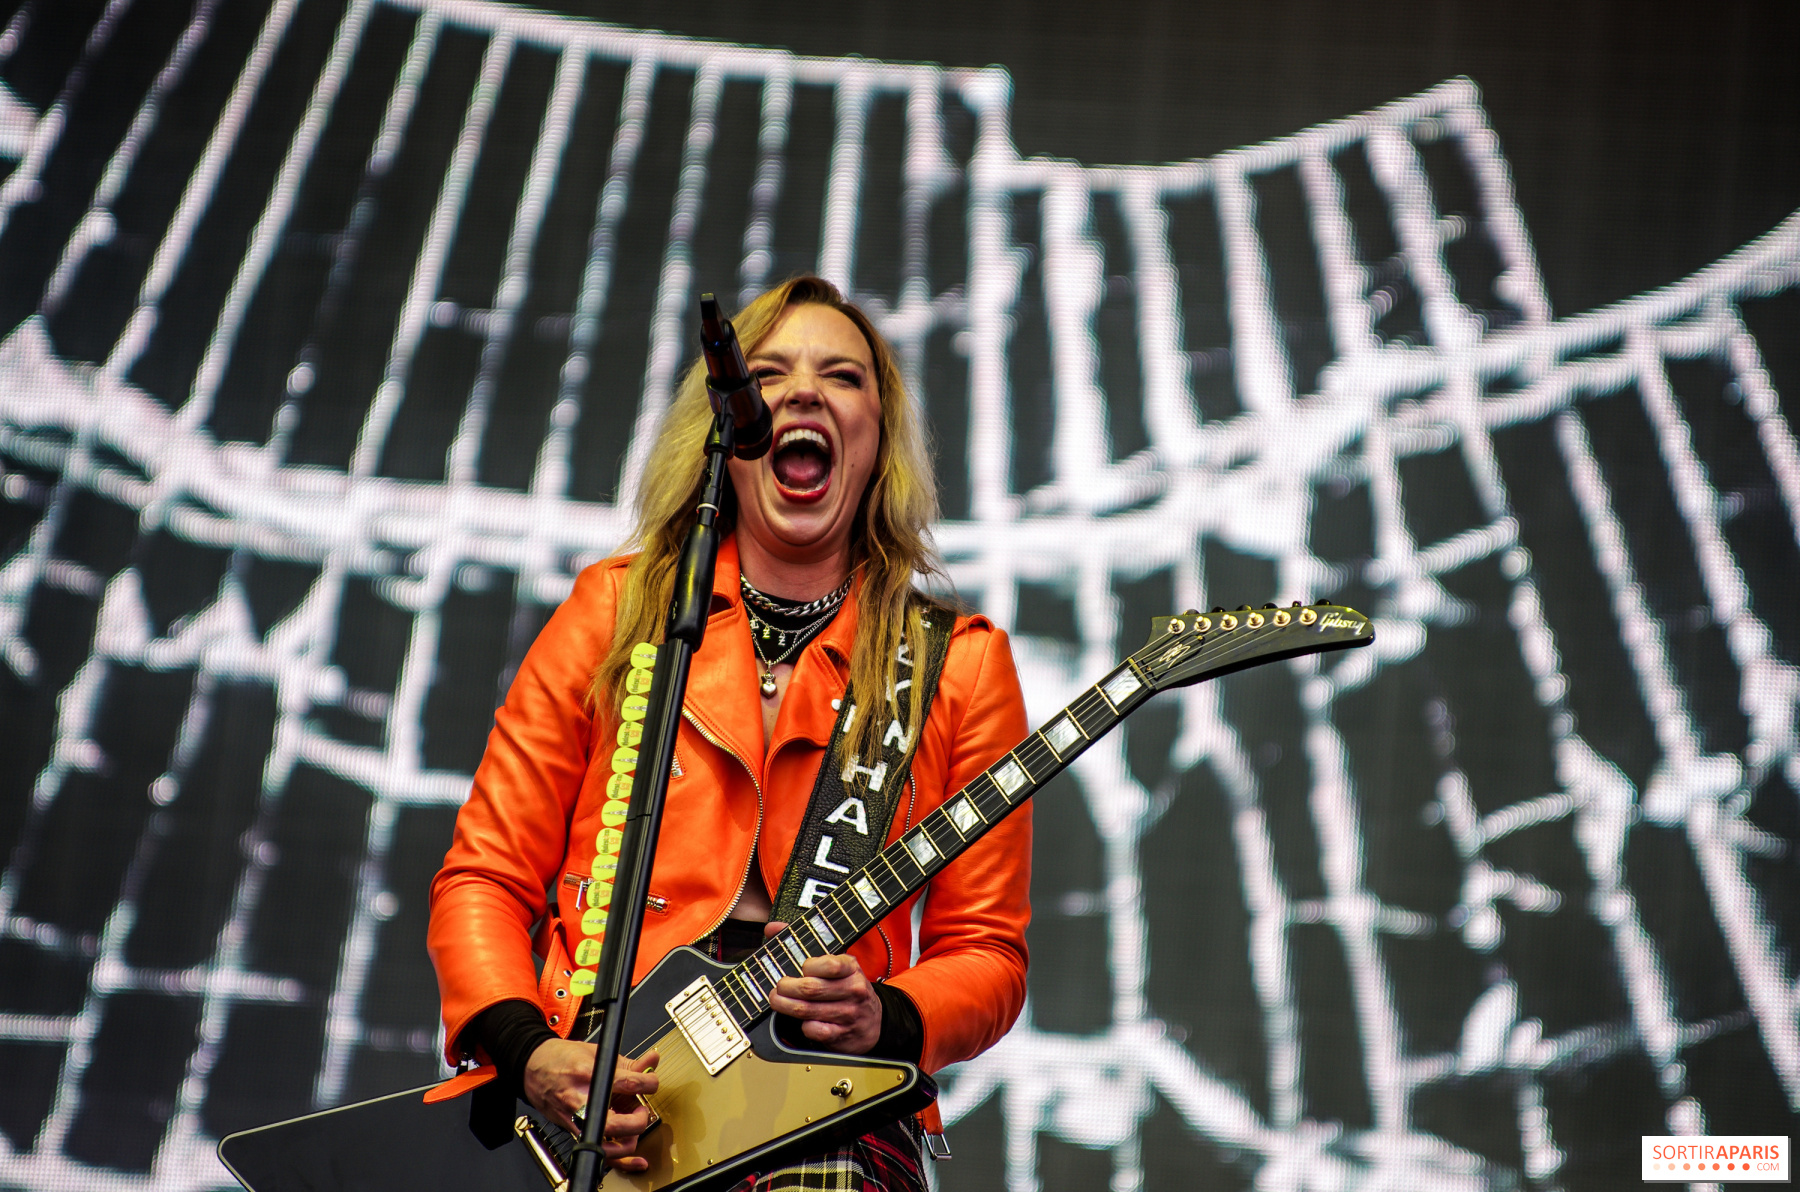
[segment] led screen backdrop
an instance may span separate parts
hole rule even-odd
[[[829,10],[758,35],[743,12],[657,32],[649,5],[626,25],[478,0],[42,0],[10,6],[0,53],[0,1186],[39,1190],[227,1187],[211,1149],[224,1132],[435,1079],[441,1069],[423,900],[509,673],[578,570],[619,542],[658,413],[689,352],[696,292],[741,296],[803,268],[844,283],[893,338],[935,431],[946,517],[938,536],[961,596],[1011,630],[1034,716],[1047,716],[1134,647],[1157,612],[1333,596],[1377,619],[1375,649],[1257,669],[1153,704],[1038,797],[1030,1005],[1007,1040],[944,1078],[953,1160],[934,1171],[940,1188],[1603,1189],[1633,1181],[1641,1133],[1786,1132],[1800,1101],[1800,535],[1800,183],[1792,16],[1739,6],[1657,34],[1645,5],[1556,14],[1563,44],[1442,4],[1418,28],[1278,20],[1347,6],[1276,6],[1209,39],[1169,5],[1086,16],[1077,8],[968,17]],[[1286,59],[1280,87],[1238,92],[1183,77],[1184,38],[1221,70]],[[1074,57],[1093,20],[1092,59],[1063,81],[1045,66]],[[1518,65],[1493,87],[1462,61]]]

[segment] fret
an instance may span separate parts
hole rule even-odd
[[[885,873],[875,865],[875,860],[881,860],[881,854],[876,856],[863,871],[885,902],[891,905],[903,899],[909,891],[905,882],[888,867]]]
[[[1013,755],[1009,754],[998,766],[990,768],[988,773],[1009,805],[1013,802],[1012,797],[1016,792],[1030,784],[1029,774]]]
[[[946,804],[943,810],[946,817],[952,825],[965,840],[970,838],[971,832],[979,833],[980,828],[985,826],[986,820],[965,793],[958,795]]]
[[[846,907],[839,905],[845,893],[840,886],[829,896],[817,904],[820,915],[832,928],[837,938],[847,941],[853,940],[860,932],[856,930],[856,923]],[[829,917],[833,910],[837,911],[849,931],[844,930]]]
[[[1144,685],[1135,668],[1128,661],[1099,685],[1100,692],[1115,710],[1121,710],[1130,700],[1132,696],[1143,689]]]
[[[848,883],[871,914],[875,912],[886,903],[885,897],[866,873],[857,873]]]
[[[1087,743],[1087,736],[1066,710],[1054,718],[1036,734],[1060,759],[1067,758],[1078,745]]]
[[[755,1017],[756,1005],[745,998],[737,983],[734,972],[728,974],[718,982],[718,988],[731,1007],[734,1019],[742,1018],[746,1021]]]
[[[1029,738],[1014,750],[1014,756],[1020,760],[1022,766],[1032,778],[1033,785],[1041,785],[1056,770],[1061,768],[1062,761],[1054,751],[1034,736]]]
[[[802,949],[807,955],[820,955],[827,954],[830,950],[824,943],[817,931],[805,918],[801,918],[789,928],[799,939],[799,928],[804,927],[811,938],[811,942],[800,941]]]
[[[976,781],[982,784],[978,788],[975,782],[964,788],[964,793],[969,796],[985,820],[991,824],[1002,818],[1011,810],[1011,806],[1006,800],[995,784],[984,775]]]
[[[886,866],[888,870],[903,891],[910,889],[912,882],[895,867],[889,853],[899,853],[891,846],[877,855],[876,859]]]
[[[1090,742],[1114,727],[1120,718],[1107,701],[1098,686],[1093,686],[1066,709],[1070,717]]]
[[[902,842],[922,871],[927,871],[931,865],[940,859],[941,855],[936,845],[924,831],[922,824],[920,828],[902,838]]]
[[[926,835],[947,863],[962,851],[965,841],[941,809],[921,822],[919,828],[920,832]]]

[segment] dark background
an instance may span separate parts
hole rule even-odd
[[[196,667],[107,662],[90,688],[99,610],[134,573],[153,634],[174,633],[233,577],[264,635],[322,583],[320,559],[213,543],[145,516],[136,462],[104,447],[89,472],[70,459],[71,429],[0,420],[0,567],[29,556],[42,526],[55,568],[6,595],[0,647],[30,646],[37,669],[0,655],[0,1187],[212,1187],[224,1180],[205,1148],[226,1131],[431,1079],[439,1070],[422,898],[455,814],[443,793],[399,807],[382,787],[302,764],[278,783],[264,771],[285,714],[270,681]],[[1757,238],[1800,207],[1800,11],[1790,4],[960,4],[565,4],[577,16],[812,55],[1004,68],[1013,83],[1007,118],[1018,152],[1092,163],[1200,160],[1368,110],[1461,74],[1477,83],[1558,320],[1673,283]],[[1224,714],[1248,751],[1295,919],[1288,936],[1305,1104],[1279,1137],[1317,1150],[1312,1171],[1421,1187],[1601,1189],[1634,1182],[1637,1135],[1666,1129],[1669,1111],[1596,903],[1594,840],[1564,817],[1500,840],[1482,860],[1540,881],[1562,900],[1554,914],[1504,908],[1504,945],[1471,949],[1459,931],[1469,869],[1433,815],[1435,784],[1456,767],[1487,814],[1557,789],[1546,718],[1525,677],[1501,564],[1485,557],[1443,580],[1474,611],[1331,711],[1351,754],[1368,892],[1431,926],[1381,940],[1409,1057],[1453,1054],[1475,1006],[1515,988],[1518,1015],[1569,1051],[1553,1063],[1445,1077],[1419,1091],[1406,1124],[1426,1153],[1386,1174],[1346,959],[1324,898],[1322,824],[1295,672],[1265,667],[1220,685]],[[1138,1091],[1105,1037],[1115,1011],[1095,793],[1065,779],[1039,800],[1031,1018],[1034,1066],[966,1110],[943,1188],[996,1187],[1010,1175],[1004,1132],[1029,1131],[1042,1187],[1250,1188],[1269,1157],[1153,1095],[1116,1139],[1058,1105],[1114,1105]],[[361,160],[346,151],[312,177],[268,289],[205,430],[218,441],[262,445],[297,353],[315,352],[320,373],[285,459],[335,478],[350,455],[483,41],[447,36],[394,174],[367,186],[369,224],[346,228]],[[49,273],[190,6],[138,0],[98,69],[74,90],[64,147],[0,235],[0,326],[10,335],[41,315],[60,383],[93,375],[127,320],[144,268],[267,5],[226,2],[117,207],[123,232],[87,259],[68,302],[48,308]],[[1177,709],[1165,699],[1121,732],[1131,775],[1162,801],[1140,848],[1149,1012],[1228,1102],[1272,1118],[1266,1021],[1251,991],[1240,853],[1217,774],[1172,761]],[[1707,889],[1681,827],[1626,819],[1623,878],[1670,973],[1690,1091],[1717,1132],[1785,1129],[1794,1108],[1762,1043],[1717,923],[1745,905]],[[1664,755],[1640,700],[1548,416],[1503,426],[1495,442],[1588,740],[1639,794]],[[1734,670],[1636,393],[1586,394],[1581,412],[1705,750],[1742,755],[1747,737]],[[659,77],[599,356],[616,372],[588,390],[574,502],[610,500],[623,424],[634,411],[690,76]],[[132,382],[172,408],[230,271],[261,198],[341,3],[306,0],[250,139],[234,158],[220,204]],[[458,781],[475,766],[492,702],[553,600],[513,569],[470,565],[435,606],[442,640],[417,726],[425,768]],[[1718,359],[1671,362],[1683,418],[1734,516],[1729,543],[1780,660],[1800,664],[1795,528]],[[421,613],[402,596],[414,562],[400,550],[358,563],[335,600],[326,665],[347,691],[298,695],[309,732],[380,754]],[[474,310],[490,298],[504,227],[550,73],[540,56],[510,78],[443,293]],[[379,473],[435,499],[479,338],[456,323],[433,329]],[[1347,577],[1339,595],[1385,621],[1396,592],[1372,574],[1372,501],[1353,446],[1312,492],[1308,547]],[[64,92],[102,3],[0,4],[26,36],[0,46],[0,79],[40,113]],[[1773,845],[1744,865],[1784,980],[1793,987],[1800,798],[1777,773],[1742,798]],[[1052,419],[1040,268],[1027,273],[1013,353],[1018,494],[1055,477],[1044,452]],[[540,395],[563,346],[542,335],[533,367],[507,374],[481,481],[504,495],[524,487],[541,435]],[[1484,522],[1455,446],[1400,460],[1408,528],[1426,545]],[[218,930],[247,871],[264,881],[239,960],[261,987],[209,1024],[193,976],[220,957]],[[1073,650],[1092,617],[1070,577],[1019,584],[1013,628],[1029,651]],[[331,146],[368,137],[410,32],[410,12],[385,8]],[[1800,310],[1793,287],[1743,306],[1793,427]],[[570,257],[584,236],[612,119],[597,100],[551,225],[569,237],[543,251]],[[1115,446],[1142,444],[1129,315],[1099,328]],[[1209,534],[1196,548],[1220,600],[1283,598],[1273,563]],[[957,389],[928,385],[948,513],[965,517],[970,489]],[[1268,191],[1265,221],[1277,291],[1312,268],[1295,195]],[[1111,577],[1122,653],[1147,615],[1177,606],[1168,568]],[[792,192],[822,185],[830,109],[814,94],[788,168]],[[336,308],[321,314],[305,284],[354,235],[364,236]],[[1525,1133],[1537,1096],[1567,1161],[1548,1174],[1531,1170]],[[331,998],[358,987],[353,1040],[323,1072]],[[1194,325],[1204,323],[1207,256],[1179,257]],[[954,196],[931,264],[957,281]],[[1317,306],[1283,328],[1322,364]],[[1019,243],[1034,253],[1040,209],[1030,194],[1015,207]],[[1094,234],[1110,254],[1121,245],[1117,210],[1096,202]],[[53,747],[80,738],[97,757],[62,771]],[[1206,419],[1231,420],[1234,397],[1196,394]],[[812,265],[803,235],[784,246],[783,268]],[[1108,297],[1130,293],[1129,269],[1113,259]],[[719,177],[745,182],[746,161],[722,153]],[[547,298],[539,331],[568,313]]]

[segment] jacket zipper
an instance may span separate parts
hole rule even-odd
[[[728,754],[742,766],[751,781],[756,795],[758,810],[751,851],[736,891],[726,907],[698,938],[702,938],[715,932],[729,915],[747,887],[751,867],[755,861],[764,813],[763,792],[754,772],[746,762],[720,738],[706,728],[695,715],[683,707],[682,717],[700,733],[702,737]]]
[[[912,826],[912,816],[916,801],[916,782],[909,768],[907,777],[908,787],[908,806],[903,822],[902,834]],[[881,980],[885,980],[894,976],[894,949],[891,942],[878,922],[874,928],[883,941],[887,956],[886,968]]]

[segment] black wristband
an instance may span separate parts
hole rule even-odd
[[[924,1041],[922,1020],[915,1004],[902,990],[885,983],[876,983],[874,987],[882,1006],[882,1026],[877,1041],[868,1054],[881,1058],[900,1060],[916,1064],[920,1061]]]
[[[498,1003],[485,1009],[472,1020],[464,1035],[472,1036],[495,1064],[498,1080],[516,1095],[522,1094],[524,1070],[531,1055],[544,1041],[559,1038],[545,1023],[541,1010],[532,1003],[519,998]]]

